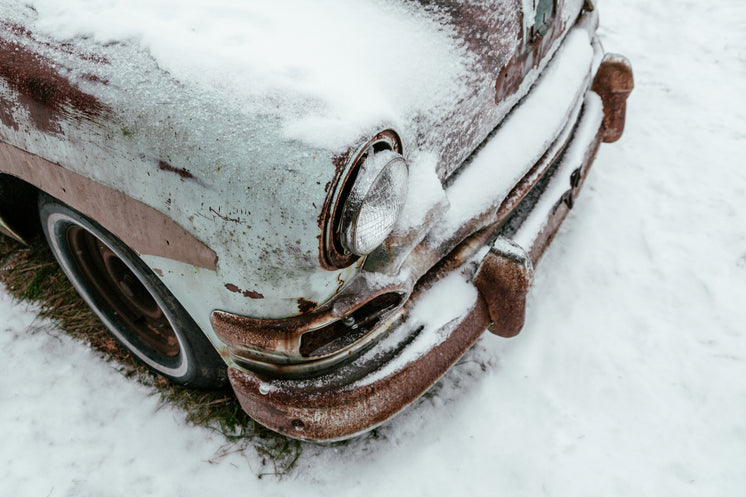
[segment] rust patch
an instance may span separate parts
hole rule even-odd
[[[263,299],[264,295],[258,292],[249,290],[243,290],[234,284],[229,283],[225,284],[225,288],[234,293],[241,293],[245,297],[255,299]]]
[[[80,90],[69,80],[59,72],[52,61],[17,42],[0,39],[0,75],[18,95],[18,102],[28,113],[34,126],[40,131],[47,133],[60,133],[59,122],[74,115],[89,119],[94,119],[108,113],[109,109],[95,97]],[[0,113],[3,124],[9,125],[12,119],[7,110]],[[4,107],[11,108],[11,103],[4,99],[0,103]],[[13,128],[18,129],[16,124]]]
[[[299,298],[297,301],[300,312],[303,314],[310,312],[315,309],[319,305],[315,302],[303,298]]]
[[[303,335],[301,339],[300,354],[304,357],[322,357],[337,351],[367,335],[376,328],[381,321],[402,303],[403,295],[399,293],[394,292],[383,294],[369,301],[351,313],[347,314],[344,319],[337,321],[319,329],[315,329]]]
[[[602,99],[604,111],[603,127],[605,132],[602,140],[606,143],[614,143],[622,136],[624,130],[626,117],[626,103],[627,99],[634,88],[634,80],[631,65],[625,57],[613,54],[607,54],[604,59],[594,79],[592,90],[598,94]]]
[[[565,30],[566,25],[561,22],[561,16],[557,16],[549,26],[545,34],[541,35],[533,32],[526,35],[521,35],[521,44],[511,60],[502,68],[497,78],[495,99],[497,103],[516,92],[530,71],[539,66],[540,62],[544,59],[555,42]],[[555,0],[554,11],[561,12],[564,8],[564,0]]]
[[[164,276],[164,272],[160,269],[156,268],[151,269],[160,277],[162,278]]]
[[[173,166],[167,162],[163,160],[159,160],[158,166],[160,170],[172,172],[177,174],[183,179],[194,179],[193,173],[184,168],[177,168]]]
[[[10,106],[6,100],[0,97],[0,122],[5,126],[11,128],[16,131],[19,131],[19,126],[9,111]]]
[[[29,30],[23,26],[6,20],[0,20],[0,28],[10,32],[14,35],[20,38],[25,38],[48,48],[53,49],[86,61],[102,64],[110,64],[107,58],[100,55],[81,51],[79,48],[67,42],[51,42],[40,38],[36,36]]]
[[[5,29],[17,36],[22,37],[32,38],[32,35],[30,31],[24,27],[16,23],[11,22],[6,20],[0,20],[0,26]]]
[[[492,0],[488,2],[468,2],[461,0],[416,0],[426,12],[438,19],[445,29],[451,28],[454,32],[454,38],[459,41],[468,53],[469,75],[463,83],[466,92],[455,108],[456,114],[433,122],[431,116],[425,115],[419,116],[414,146],[426,149],[431,148],[439,151],[439,160],[436,172],[442,180],[450,175],[474,148],[485,139],[488,134],[498,123],[495,119],[496,102],[487,88],[513,55],[521,39],[521,13],[522,5],[521,0]]]
[[[520,12],[521,6],[520,1],[512,0],[504,0],[500,2],[465,2],[461,0],[416,0],[428,11],[433,12],[446,16],[450,25],[456,30],[460,39],[464,40],[467,49],[476,55],[484,70],[488,72],[493,72],[503,64],[502,56],[511,41],[506,35],[510,34],[512,25],[511,13]],[[496,15],[499,11],[504,15]]]
[[[335,381],[324,381],[325,376],[300,388],[289,384],[279,387],[266,389],[267,383],[256,375],[229,368],[229,379],[243,409],[254,419],[265,426],[293,438],[319,441],[346,438],[369,429],[393,416],[425,392],[462,356],[481,335],[489,322],[485,303],[480,299],[474,309],[442,343],[399,370],[365,385],[349,388],[358,377],[347,378],[342,386]],[[361,371],[362,378],[366,375],[367,371]]]
[[[87,73],[81,75],[81,78],[92,83],[96,83],[101,84],[105,86],[109,85],[109,80],[107,79],[100,78],[99,76],[92,74]]]
[[[362,309],[367,305],[377,300],[386,293],[393,292],[404,295],[404,289],[384,288],[372,293],[353,283],[342,295],[338,295],[333,306],[327,303],[306,313],[283,319],[257,319],[234,315],[220,311],[214,311],[211,316],[212,327],[217,335],[232,351],[237,359],[242,356],[254,356],[261,351],[270,351],[302,360],[300,349],[303,337],[309,332],[314,332],[333,325],[338,322],[340,315],[347,316],[358,314],[356,323],[367,328],[366,320],[376,317],[376,309]],[[273,366],[272,369],[280,374],[284,374]],[[292,370],[287,372],[292,375]]]
[[[484,260],[476,276],[474,282],[487,304],[492,324],[489,329],[492,333],[505,338],[515,337],[520,332],[525,322],[526,298],[533,279],[533,268],[529,255],[521,251],[519,247],[515,247],[513,243],[503,239],[503,244],[497,251],[493,248]]]
[[[257,299],[263,299],[264,297],[261,293],[255,292],[257,291],[244,290],[242,293],[243,296],[248,298]]]

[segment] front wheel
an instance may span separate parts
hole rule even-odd
[[[96,222],[47,195],[40,195],[39,212],[44,233],[51,249],[63,270],[77,291],[116,339],[151,369],[178,384],[205,388],[216,387],[226,383],[226,366],[209,341],[189,315],[158,278],[132,250]]]

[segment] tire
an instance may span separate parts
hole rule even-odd
[[[153,371],[178,384],[201,388],[215,388],[226,384],[227,371],[226,366],[210,342],[194,321],[158,278],[136,254],[116,237],[94,221],[53,198],[43,194],[39,198],[39,211],[42,227],[49,245],[59,264],[79,294],[118,341]]]

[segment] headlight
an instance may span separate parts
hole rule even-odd
[[[333,157],[336,174],[330,186],[318,221],[323,233],[320,239],[320,262],[323,269],[334,270],[349,267],[362,255],[370,253],[386,239],[399,215],[407,193],[408,168],[402,155],[403,149],[401,140],[395,130],[385,129],[366,141],[360,141],[343,154]]]
[[[390,150],[386,150],[376,153],[371,151],[361,166],[357,178],[344,207],[341,230],[344,244],[349,251],[357,255],[365,255],[370,253],[383,242],[390,233],[400,214],[406,198],[408,182],[408,168],[405,160],[401,155]]]

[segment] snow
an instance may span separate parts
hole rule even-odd
[[[447,192],[451,207],[438,230],[447,236],[492,205],[495,209],[526,172],[537,162],[562,131],[569,117],[580,111],[576,104],[578,95],[586,85],[586,79],[592,65],[594,54],[585,29],[572,29],[552,64],[548,67],[519,108],[502,123],[500,129],[474,157],[469,167],[462,172]]]
[[[478,297],[478,293],[475,287],[467,281],[467,277],[459,272],[453,272],[433,285],[419,300],[408,317],[407,326],[396,329],[382,341],[399,343],[410,337],[412,330],[421,329],[414,339],[408,344],[404,352],[373,373],[357,382],[354,387],[369,385],[394,374],[424,355],[447,339],[460,319],[475,307]]]
[[[523,247],[532,247],[559,199],[567,190],[573,170],[583,163],[588,147],[592,143],[601,124],[603,117],[603,104],[600,97],[596,93],[591,93],[586,96],[583,106],[583,116],[573,133],[573,140],[564,152],[561,160],[542,196],[538,201],[513,237],[513,241]]]
[[[466,75],[464,48],[456,45],[448,31],[411,5],[383,0],[369,0],[352,3],[341,0],[250,2],[191,0],[136,0],[122,1],[100,0],[32,0],[38,16],[34,29],[64,38],[87,36],[101,43],[126,40],[146,48],[160,66],[182,81],[194,82],[202,89],[233,96],[247,103],[270,95],[274,106],[285,107],[286,136],[323,146],[345,147],[359,138],[361,130],[400,120],[417,109],[434,109],[465,97],[466,91],[454,92],[459,80]],[[298,118],[297,101],[282,95],[301,95],[316,104],[304,109],[304,117]],[[333,16],[321,16],[319,12],[334,12]]]
[[[409,160],[409,179],[407,199],[394,230],[405,234],[414,230],[425,227],[428,214],[440,204],[447,204],[447,199],[440,180],[437,175],[437,156],[433,153],[422,153]]]
[[[34,311],[0,296],[0,431],[0,495],[84,496],[151,495],[203,496],[219,492],[254,495],[380,495],[723,496],[740,495],[746,487],[746,234],[744,219],[746,172],[741,161],[746,135],[746,5],[734,0],[716,2],[629,0],[625,2],[600,2],[601,32],[607,50],[627,54],[636,69],[637,88],[631,97],[626,134],[619,143],[603,147],[576,205],[537,269],[524,332],[513,340],[485,336],[427,397],[378,430],[379,439],[362,438],[341,447],[306,445],[295,471],[286,479],[258,478],[261,458],[250,449],[234,452],[219,435],[186,425],[181,414],[159,404],[151,391],[124,378],[112,365],[35,317]]]

